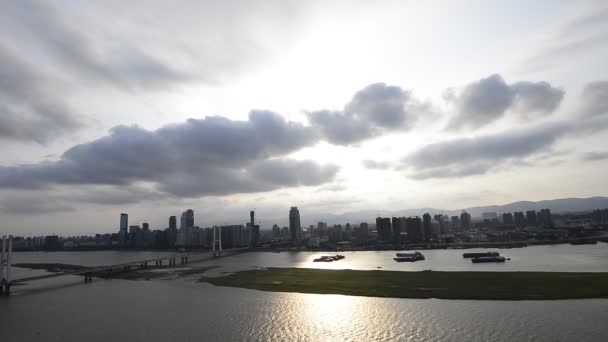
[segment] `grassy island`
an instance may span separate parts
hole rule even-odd
[[[478,300],[542,300],[596,298],[608,298],[608,273],[533,272],[457,272],[425,271],[415,272],[381,271],[329,270],[294,268],[271,268],[267,270],[256,270],[239,272],[227,276],[214,278],[204,277],[200,280],[219,286],[226,286],[278,292],[291,292],[381,297],[408,298],[471,299]]]

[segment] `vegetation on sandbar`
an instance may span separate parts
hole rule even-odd
[[[473,299],[478,300],[539,300],[593,298],[608,298],[608,273],[532,272],[459,272],[425,271],[416,272],[384,271],[329,270],[294,268],[271,268],[267,270],[258,270],[244,271],[217,278],[204,277],[200,280],[216,285],[245,288],[265,291],[347,295],[360,296],[406,298]]]

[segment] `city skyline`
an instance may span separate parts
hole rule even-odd
[[[146,11],[122,2],[40,2],[27,0],[2,3],[0,14],[0,147],[3,157],[0,167],[0,232],[9,234],[95,232],[115,226],[115,212],[128,212],[156,224],[190,206],[207,223],[222,223],[254,208],[261,218],[295,205],[309,216],[379,209],[394,211],[430,207],[456,209],[525,200],[601,196],[608,194],[604,171],[608,163],[608,72],[605,67],[608,24],[608,7],[601,2],[512,1],[507,4],[472,0],[459,3],[390,1],[380,3],[270,2],[259,4],[195,2],[169,8],[161,2],[146,4]]]

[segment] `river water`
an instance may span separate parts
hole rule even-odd
[[[194,277],[175,280],[133,281],[121,280],[96,280],[84,285],[81,278],[69,277],[50,279],[15,289],[13,297],[0,299],[0,341],[123,341],[226,341],[239,340],[262,341],[274,340],[281,341],[606,341],[608,336],[608,299],[548,301],[477,301],[420,299],[399,299],[289,293],[276,293],[234,288],[215,287],[206,283],[197,283]],[[412,270],[431,269],[435,270],[552,271],[608,271],[608,244],[583,246],[540,246],[498,251],[512,259],[504,264],[480,265],[462,259],[463,250],[446,250],[424,251],[426,261],[414,263],[396,263],[391,259],[395,252],[343,252],[347,259],[332,263],[313,263],[312,259],[326,253],[246,253],[200,263],[221,266],[214,272],[261,267],[305,267]],[[71,252],[37,253],[16,253],[16,262],[56,262],[87,265],[99,265],[143,259],[160,254],[152,252]],[[20,270],[21,274],[33,274],[41,271]]]

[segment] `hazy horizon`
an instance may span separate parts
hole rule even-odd
[[[246,222],[248,210],[255,209],[261,217],[287,212],[292,205],[309,215],[383,209],[389,211],[420,208],[454,209],[563,198],[585,198],[607,194],[608,134],[608,6],[600,1],[563,2],[487,1],[442,2],[386,1],[382,2],[348,1],[182,2],[178,5],[155,1],[38,2],[6,1],[0,5],[0,149],[0,234],[90,234],[118,227],[119,213],[126,212],[138,222],[150,222],[153,228],[162,228],[170,217],[192,207],[199,225]]]

